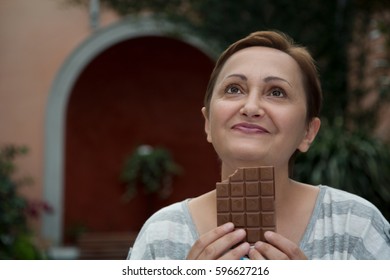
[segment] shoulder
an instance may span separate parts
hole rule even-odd
[[[389,226],[389,224],[377,207],[369,201],[357,195],[338,189],[333,188],[328,186],[320,186],[321,190],[320,192],[321,212],[321,218],[330,217],[338,217],[341,219],[346,219],[352,217],[354,222],[368,223],[383,227],[384,226]]]
[[[161,209],[155,213],[146,221],[137,237],[131,252],[131,259],[178,259],[186,257],[186,250],[191,246],[195,239],[196,233],[187,205],[188,201],[184,201],[175,203]]]
[[[188,201],[184,199],[184,201],[174,203],[161,209],[156,212],[146,221],[145,225],[150,224],[156,222],[162,222],[167,221],[180,223],[184,223],[186,222],[188,218],[187,211],[187,205]]]
[[[340,244],[336,244],[340,249],[348,243],[349,249],[343,248],[343,250],[351,252],[353,258],[367,258],[371,259],[382,258],[390,258],[390,225],[375,205],[363,198],[354,194],[341,190],[325,186],[320,186],[320,207],[316,223],[323,229],[324,238],[332,236],[336,241],[340,239]],[[353,251],[350,251],[353,246]]]
[[[173,238],[176,233],[186,231],[192,231],[193,224],[191,216],[188,209],[188,200],[184,200],[165,207],[161,209],[152,215],[145,223],[140,231],[140,235],[144,234],[148,231],[149,236],[159,235],[160,237],[164,236],[164,238]]]
[[[357,195],[338,189],[327,186],[320,186],[321,190],[321,193],[323,193],[322,202],[324,208],[331,206],[333,210],[337,210],[336,213],[345,214],[345,212],[351,213],[363,217],[371,216],[373,215],[378,216],[382,216],[382,215],[376,206],[369,201]]]

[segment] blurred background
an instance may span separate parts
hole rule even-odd
[[[371,201],[390,219],[390,2],[385,0],[332,0],[328,1],[246,0],[236,1],[200,0],[38,0],[1,0],[0,8],[0,259],[74,258],[103,259],[124,258],[142,224],[153,212],[173,202],[201,194],[213,188],[219,179],[219,161],[204,135],[201,107],[208,79],[218,54],[231,43],[253,31],[275,29],[283,31],[308,48],[318,63],[324,94],[321,131],[309,152],[297,158],[294,177],[307,183],[328,185],[355,193]]]

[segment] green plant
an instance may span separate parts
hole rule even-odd
[[[28,152],[27,148],[10,145],[0,148],[0,259],[43,259],[44,255],[33,242],[33,234],[28,226],[27,216],[37,217],[41,211],[50,211],[50,207],[45,203],[37,201],[33,202],[26,199],[18,194],[18,187],[32,182],[29,178],[24,178],[18,181],[14,179],[14,174],[16,170],[14,159],[18,156],[26,154]]]
[[[173,176],[181,173],[181,167],[175,163],[169,151],[163,148],[153,148],[147,145],[140,145],[126,160],[121,175],[121,179],[126,185],[126,192],[125,194],[127,198],[132,198],[137,192],[137,188],[138,186],[142,187],[145,193],[149,194],[153,193],[157,193],[163,198],[170,196],[172,182],[171,181]]]
[[[325,122],[322,126],[319,134],[313,145],[307,153],[299,155],[296,162],[294,171],[296,179],[313,184],[324,184],[354,193],[363,197],[370,201],[378,207],[387,219],[390,219],[390,191],[389,187],[390,179],[390,147],[379,140],[372,137],[368,133],[358,130],[351,131],[346,128],[340,118],[338,121],[331,125]]]

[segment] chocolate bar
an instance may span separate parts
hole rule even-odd
[[[242,228],[246,230],[246,241],[253,245],[256,241],[265,241],[264,236],[264,231],[276,231],[275,196],[274,169],[271,165],[253,168],[240,168],[225,181],[216,183],[217,211],[217,222],[218,226],[228,222],[233,222],[236,228]]]

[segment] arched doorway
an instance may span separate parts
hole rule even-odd
[[[183,166],[185,173],[177,179],[174,194],[167,201],[155,203],[155,208],[170,203],[188,195],[196,195],[203,187],[210,188],[219,174],[215,155],[205,140],[200,109],[205,87],[204,83],[210,72],[213,58],[207,47],[194,37],[182,32],[179,27],[151,19],[126,19],[94,34],[75,50],[61,68],[53,84],[47,106],[45,137],[45,180],[44,197],[55,209],[54,213],[43,217],[42,234],[54,244],[62,244],[67,225],[71,227],[74,222],[87,223],[87,227],[103,230],[100,220],[117,225],[122,222],[115,221],[118,212],[112,213],[105,207],[120,196],[123,190],[112,182],[118,182],[118,169],[121,164],[125,152],[129,152],[137,144],[163,145],[172,151],[176,161]],[[98,205],[107,213],[89,217],[87,222],[76,213],[82,211],[92,204]],[[95,188],[91,187],[106,169],[112,184],[106,186],[106,181]],[[139,215],[137,206],[137,212],[130,211],[132,206],[128,204],[120,206],[126,219]],[[154,51],[160,51],[162,55],[154,54],[154,61],[146,58]],[[133,87],[144,92],[139,96],[130,92]],[[91,202],[82,201],[84,195],[91,196]],[[140,126],[133,124],[134,120],[147,123]],[[210,176],[207,183],[198,179]],[[110,195],[104,193],[107,189],[114,190]],[[68,186],[76,192],[68,194]],[[100,141],[94,141],[93,137],[101,137]],[[91,161],[95,167],[88,170]],[[76,166],[82,167],[79,175]],[[120,89],[126,83],[126,91]],[[162,94],[158,94],[159,89],[164,89]],[[200,186],[188,182],[199,182]],[[73,206],[66,206],[69,200]],[[73,208],[68,216],[67,210]],[[124,227],[133,226],[125,223]],[[164,122],[171,122],[170,126]]]
[[[209,191],[218,179],[218,168],[215,153],[205,139],[203,120],[200,112],[207,83],[214,63],[198,49],[182,41],[168,37],[154,36],[143,36],[124,41],[109,48],[94,59],[78,77],[68,102],[66,122],[64,235],[80,225],[91,231],[138,231],[146,219],[155,211],[168,204]],[[145,196],[141,191],[130,201],[125,204],[122,200],[124,189],[119,179],[125,157],[141,144],[165,147],[171,152],[175,160],[183,169],[183,173],[174,180],[172,196],[163,200],[155,196]]]

